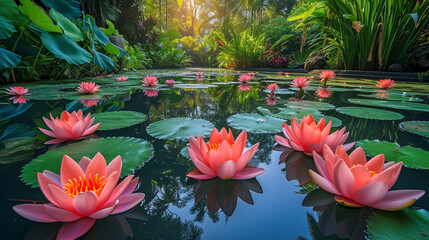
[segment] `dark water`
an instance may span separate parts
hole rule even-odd
[[[86,113],[114,110],[128,110],[146,113],[149,118],[143,123],[119,130],[94,132],[100,137],[117,136],[128,136],[147,140],[154,146],[154,157],[134,173],[141,179],[138,191],[146,194],[144,202],[131,212],[97,221],[96,226],[81,239],[125,239],[126,233],[136,239],[364,239],[366,235],[365,219],[375,211],[369,208],[357,209],[347,209],[322,198],[315,192],[307,194],[318,187],[308,181],[308,168],[315,168],[310,159],[304,157],[294,162],[279,163],[282,151],[274,151],[275,142],[273,133],[263,134],[248,133],[248,147],[260,141],[259,149],[250,164],[265,169],[265,173],[252,180],[240,181],[217,179],[201,182],[186,178],[186,174],[194,168],[192,162],[180,153],[188,141],[159,140],[147,134],[146,127],[151,123],[165,118],[180,117],[201,118],[212,122],[217,128],[228,127],[227,118],[237,113],[254,113],[259,105],[273,110],[294,95],[277,95],[279,99],[276,106],[267,106],[265,100],[267,93],[262,92],[261,85],[265,86],[269,83],[251,85],[251,91],[240,92],[236,84],[222,85],[206,89],[176,89],[161,91],[157,97],[146,97],[141,90],[115,95],[109,100],[100,101],[97,107],[84,108]],[[41,117],[51,111],[62,112],[72,100],[57,100],[53,101],[30,101],[35,104],[22,114],[0,123],[0,130],[14,123],[26,124],[38,134],[27,149],[13,153],[18,161],[0,164],[1,219],[2,239],[53,239],[61,224],[38,224],[25,219],[13,212],[12,206],[20,203],[24,200],[46,200],[38,188],[31,188],[20,181],[19,176],[23,165],[48,150],[49,146],[43,145],[44,137],[36,128],[36,124],[41,124]],[[341,119],[350,136],[347,142],[365,139],[379,139],[429,150],[428,139],[400,130],[398,124],[403,121],[429,120],[429,113],[384,108],[403,114],[406,118],[395,121],[369,120],[344,115],[332,110],[322,112],[326,115]],[[398,180],[393,189],[418,189],[429,190],[428,180],[429,172],[404,167]],[[327,101],[337,107],[354,105],[348,102],[347,98],[357,98],[361,91],[335,92]],[[427,194],[413,205],[414,209],[429,209],[429,197]],[[281,88],[288,88],[290,80],[277,81]],[[419,96],[426,105],[429,101],[427,93]],[[212,77],[213,81],[223,81],[224,77]],[[232,128],[235,137],[241,131]],[[129,226],[120,225],[125,221]],[[174,77],[177,82],[182,77]],[[322,190],[320,195],[327,196]],[[219,210],[219,203],[224,205]],[[84,106],[76,104],[77,108]]]

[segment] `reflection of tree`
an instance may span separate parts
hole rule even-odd
[[[249,164],[253,166],[258,166],[258,164],[270,164],[271,160],[271,152],[275,143],[276,143],[273,135],[271,134],[256,134],[248,133],[248,143],[255,144],[258,142],[260,143],[259,147],[254,156],[250,161]]]

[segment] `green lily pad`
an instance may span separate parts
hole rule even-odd
[[[212,131],[215,126],[210,122],[206,120],[202,119],[196,119],[182,117],[172,118],[158,121],[150,124],[145,130],[152,136],[156,138],[167,140],[172,140],[181,139],[186,140],[197,135],[210,135]]]
[[[429,137],[429,121],[406,121],[408,122],[403,122],[399,124],[400,128],[411,133],[413,133],[422,136]]]
[[[290,91],[287,89],[277,89],[275,92],[276,95],[288,95],[295,94],[295,92],[291,91]],[[272,92],[269,90],[265,90],[262,92],[269,94]]]
[[[391,111],[384,110],[372,108],[360,107],[342,107],[335,109],[340,113],[355,117],[362,118],[380,120],[398,120],[404,118],[402,114]]]
[[[323,102],[307,101],[289,101],[287,104],[288,106],[293,107],[309,108],[323,111],[324,110],[331,110],[335,108],[335,106],[331,104]]]
[[[421,169],[429,169],[429,161],[426,159],[429,159],[429,151],[426,151],[419,148],[415,148],[410,146],[405,146],[401,147],[396,143],[374,140],[361,140],[356,143],[356,146],[363,148],[367,154],[373,157],[379,154],[384,154],[386,161],[391,161],[400,162],[402,161],[404,165],[409,167]]]
[[[21,176],[20,176],[23,182],[34,187],[38,187],[37,173],[45,170],[49,170],[56,173],[60,173],[61,161],[64,155],[67,154],[77,162],[84,156],[92,158],[96,153],[100,152],[105,157],[107,164],[117,156],[121,154],[122,160],[122,167],[121,176],[125,176],[131,174],[140,167],[153,156],[153,146],[145,140],[136,138],[114,137],[108,137],[110,138],[105,138],[86,140],[60,147],[42,154],[23,167]]]
[[[429,105],[420,103],[409,102],[391,101],[382,100],[364,99],[359,99],[352,98],[348,99],[349,102],[364,105],[382,107],[397,109],[409,110],[416,111],[429,112]]]
[[[107,112],[94,114],[91,116],[95,118],[94,123],[101,123],[100,128],[99,126],[98,130],[111,130],[123,128],[135,125],[145,121],[148,118],[145,114],[137,112],[131,111],[117,111],[113,112]]]
[[[212,87],[215,87],[215,85],[205,84],[175,84],[174,87],[184,89],[204,89]]]
[[[230,116],[227,120],[228,124],[234,128],[238,129],[245,130],[252,133],[276,133],[282,131],[282,124],[284,120],[268,116],[266,116],[254,113],[245,113],[241,114],[237,114]]]
[[[368,231],[368,239],[386,240],[419,239],[423,240],[428,239],[429,231],[429,212],[423,209],[415,210],[409,208],[394,212],[377,211],[367,219]]]
[[[381,92],[367,95],[365,94],[360,94],[357,96],[380,99],[385,100],[400,101],[419,102],[423,101],[423,100],[413,95],[406,95],[388,92]]]

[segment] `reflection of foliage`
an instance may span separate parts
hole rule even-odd
[[[258,164],[270,164],[271,160],[271,153],[272,149],[276,142],[272,134],[254,134],[248,133],[248,143],[255,144],[260,141],[260,143],[259,147],[254,156],[250,161],[249,164],[253,166],[258,166]]]

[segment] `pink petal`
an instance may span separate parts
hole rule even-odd
[[[114,201],[120,197],[123,193],[123,191],[127,188],[134,176],[135,175],[129,175],[119,184],[115,187],[109,199],[107,204],[110,204],[110,202]]]
[[[91,134],[96,131],[99,127],[101,123],[98,123],[93,126],[85,130],[81,136],[85,136]]]
[[[214,166],[212,167],[215,169],[217,169],[219,165],[228,160],[232,160],[232,153],[230,145],[225,139],[224,141],[222,141],[217,151],[218,156],[218,160]]]
[[[361,187],[355,191],[353,199],[357,202],[363,205],[367,205],[368,206],[381,200],[386,194],[389,188],[388,187],[386,183],[382,182],[376,182],[374,183],[368,184]]]
[[[61,186],[61,183],[60,176],[57,174],[48,170],[44,170],[42,174],[46,176],[55,182],[58,186]]]
[[[107,176],[110,176],[112,173],[116,171],[117,173],[116,178],[116,182],[118,181],[121,173],[122,165],[122,159],[120,155],[119,155],[116,157],[108,164],[107,169]]]
[[[265,172],[265,170],[261,168],[247,167],[241,170],[241,171],[236,173],[232,178],[235,179],[250,179],[260,175]]]
[[[82,157],[78,164],[79,164],[80,168],[81,166],[82,171],[84,171],[85,172],[88,166],[91,161],[91,159],[85,156],[83,157]]]
[[[275,134],[275,139],[277,143],[281,145],[286,147],[291,148],[291,147],[288,142],[288,140],[280,136],[276,135]]]
[[[356,142],[350,142],[352,143],[344,144],[342,146],[345,151],[347,151],[353,147],[354,146]]]
[[[134,178],[123,192],[122,195],[127,195],[133,193],[136,188],[138,184],[139,180],[138,176],[137,178]]]
[[[112,194],[113,190],[114,190],[117,183],[117,172],[114,172],[107,178],[106,183],[98,198],[98,206],[96,207],[100,207],[104,205],[109,199]]]
[[[366,156],[364,151],[363,148],[359,147],[358,147],[351,153],[349,157],[352,164],[357,165],[359,164],[364,165],[367,163]]]
[[[98,152],[93,158],[90,162],[85,172],[85,176],[90,176],[95,177],[98,173],[99,177],[107,177],[107,170],[106,163],[105,159],[102,154]]]
[[[144,199],[145,195],[144,193],[134,193],[132,194],[120,197],[118,200],[119,200],[119,202],[116,208],[113,212],[113,214],[116,214],[124,212],[129,210],[137,205]]]
[[[79,177],[83,177],[84,173],[79,165],[71,158],[67,155],[64,155],[61,166],[60,174],[62,186],[63,186],[70,180],[74,178],[79,179]]]
[[[197,169],[193,169],[195,170],[190,171],[186,176],[190,178],[201,180],[205,180],[214,178],[217,176],[215,175],[207,175],[203,173]]]
[[[385,158],[384,154],[379,154],[371,159],[364,165],[368,170],[373,171],[376,173],[380,173],[382,170],[384,166]]]
[[[353,193],[355,190],[355,181],[353,175],[348,167],[344,161],[339,161],[335,163],[333,171],[334,177],[333,175],[334,184],[341,194],[339,194],[351,199],[352,199],[353,195]]]
[[[325,178],[323,177],[311,170],[309,170],[309,173],[314,182],[315,182],[324,190],[333,194],[340,194],[339,192],[333,184]]]
[[[237,166],[235,162],[231,160],[228,160],[221,164],[217,169],[217,174],[220,178],[224,179],[228,179],[232,178],[235,174],[237,169]]]
[[[104,208],[95,212],[88,216],[91,218],[98,219],[104,218],[108,216],[113,213],[113,212],[117,206],[119,202],[120,201],[116,200],[112,202]]]
[[[352,163],[352,162],[347,154],[347,152],[341,147],[343,146],[338,146],[336,149],[336,155],[340,156],[346,163],[349,168],[351,168],[352,167],[354,163]],[[357,165],[356,163],[355,165]]]
[[[73,201],[73,204],[76,211],[82,216],[87,216],[93,213],[98,205],[98,196],[92,191],[85,191],[87,192],[82,192],[76,195]]]
[[[259,146],[259,143],[257,143],[254,145],[240,156],[240,157],[236,162],[237,169],[235,170],[238,172],[242,170],[247,164],[250,160],[255,154]]]
[[[53,205],[45,204],[44,205],[44,209],[48,215],[60,222],[71,222],[79,219],[83,216],[80,216],[74,213],[57,207]]]
[[[59,136],[54,132],[44,129],[43,129],[39,127],[39,129],[40,131],[48,136],[55,138],[59,138],[61,136]]]
[[[61,188],[55,185],[50,184],[49,187],[50,192],[55,200],[56,204],[54,204],[60,208],[61,208],[71,212],[75,212],[75,210],[73,204],[73,199]]]
[[[200,171],[206,175],[216,175],[212,169],[201,161],[195,157],[195,156],[192,151],[188,151],[191,159],[194,164]],[[211,151],[212,152],[211,150],[209,153],[209,155]],[[214,157],[210,158],[213,159],[213,158]],[[216,156],[217,158],[217,155]]]
[[[46,223],[53,222],[57,222],[58,220],[54,218],[53,218],[45,212],[44,205],[46,204],[22,204],[14,206],[13,205],[13,210],[18,214],[27,219],[38,222],[42,222]]]
[[[354,177],[355,181],[355,187],[356,189],[366,184],[368,184],[371,179],[370,173],[368,169],[365,167],[361,165],[357,165],[357,166],[351,168],[350,170]]]
[[[424,195],[425,191],[419,190],[396,190],[394,191],[389,191],[382,200],[370,205],[371,207],[383,210],[390,211],[396,211],[410,206],[418,199]]]
[[[338,204],[348,207],[356,208],[361,207],[363,207],[364,206],[360,204],[355,201],[352,200],[342,196],[336,195],[334,198]]]
[[[49,185],[56,185],[56,183],[51,179],[41,173],[37,173],[38,180],[39,186],[42,192],[48,200],[50,202],[57,205],[57,203],[50,192]]]
[[[389,189],[393,186],[397,179],[400,173],[402,165],[402,162],[399,162],[383,171],[379,174],[378,174],[371,179],[371,182],[381,181],[386,183],[387,184]]]
[[[246,131],[242,131],[235,141],[234,145],[231,150],[232,150],[232,155],[231,159],[238,159],[242,154],[246,144],[247,139],[247,135]]]
[[[57,237],[56,239],[65,240],[71,240],[76,239],[83,235],[91,229],[95,222],[95,219],[89,218],[82,218],[78,220],[73,222],[69,222],[62,225],[62,226],[58,232]]]
[[[321,156],[314,151],[313,152],[313,156],[314,162],[319,173],[322,177],[327,178],[329,175],[327,171],[326,164],[324,160],[323,160]]]
[[[48,144],[46,145],[51,144],[56,144],[69,140],[67,139],[55,139],[48,141],[43,144]]]

